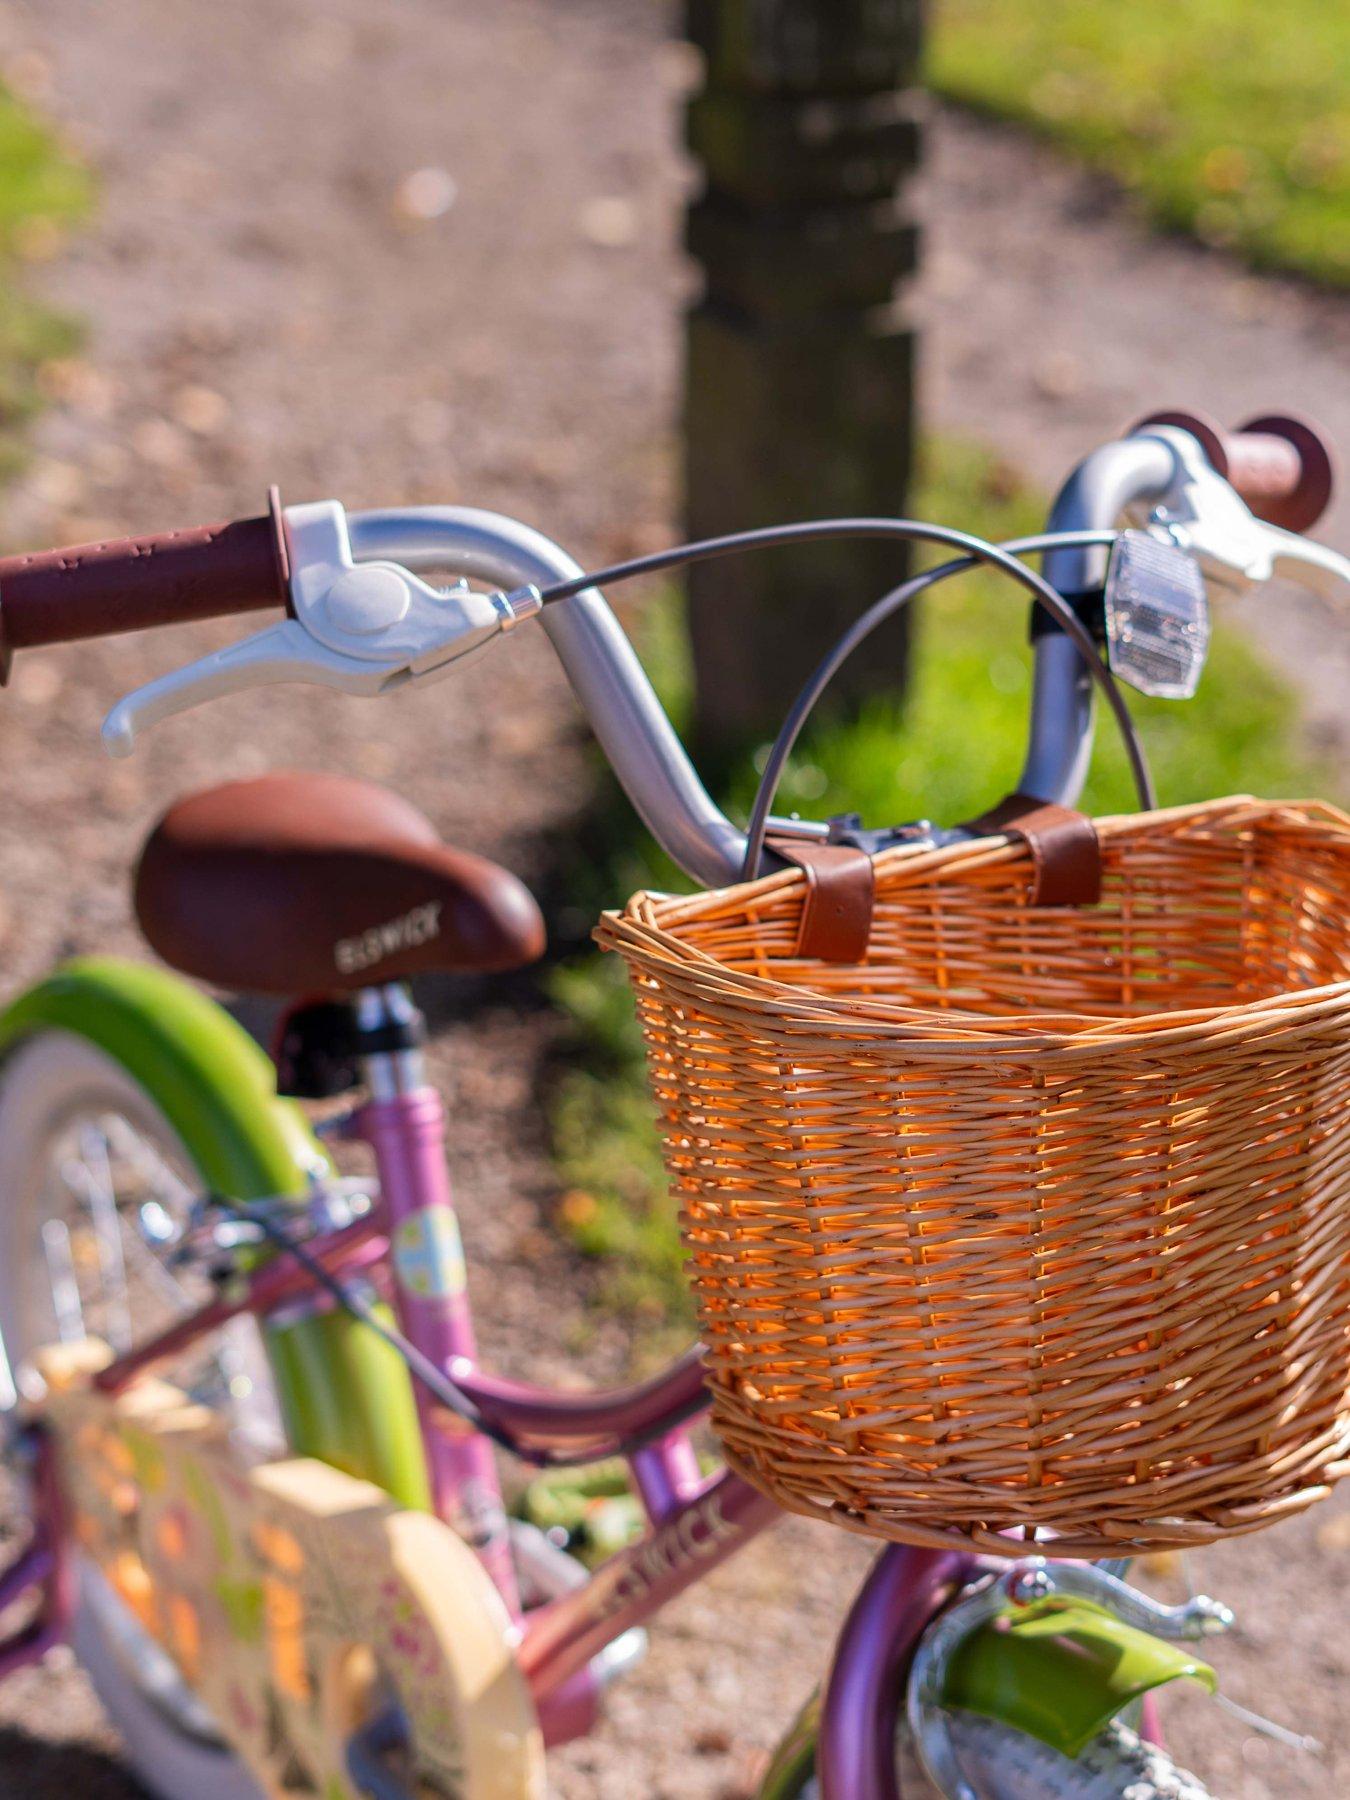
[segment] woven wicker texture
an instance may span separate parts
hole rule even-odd
[[[1064,1553],[1083,1556],[1208,1542],[1264,1525],[1321,1497],[1350,1457],[1350,818],[1326,806],[1237,800],[1103,820],[1104,900],[1091,909],[1032,909],[1027,846],[1003,837],[877,858],[877,907],[867,960],[856,967],[807,962],[794,955],[807,882],[798,870],[686,900],[640,894],[596,933],[629,964],[705,1339],[716,1425],[733,1463],[787,1507],[883,1537],[1012,1553],[1035,1528],[1054,1529]]]

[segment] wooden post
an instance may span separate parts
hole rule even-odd
[[[704,292],[687,316],[685,522],[694,537],[813,516],[903,512],[913,449],[914,339],[900,297],[916,262],[916,231],[906,209],[905,185],[920,152],[915,100],[922,0],[686,0],[687,33],[706,59],[706,82],[690,103],[687,140],[707,179],[688,219],[688,245],[705,273]],[[773,735],[799,683],[848,621],[904,575],[906,561],[894,545],[849,541],[720,562],[690,570],[689,592],[700,746],[717,758]],[[903,622],[880,635],[840,682],[848,698],[903,683],[906,635]]]

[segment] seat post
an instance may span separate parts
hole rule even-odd
[[[403,1040],[398,1048],[362,1051],[360,1060],[365,1085],[373,1101],[387,1101],[418,1091],[427,1085],[424,1049],[425,1025],[407,987],[400,982],[359,990],[354,997],[354,1011],[358,1040],[381,1034],[392,1034]]]
[[[439,1095],[427,1082],[423,1046],[425,1025],[405,985],[393,983],[358,991],[354,996],[356,1050],[368,1096],[351,1123],[351,1133],[374,1150],[389,1237],[393,1303],[402,1331],[442,1370],[477,1360],[465,1265],[446,1159],[446,1117]],[[415,1398],[423,1427],[434,1510],[476,1550],[513,1614],[519,1612],[519,1597],[505,1514],[491,1444],[485,1436],[444,1429],[444,1415],[419,1383]]]

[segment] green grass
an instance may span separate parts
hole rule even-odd
[[[1332,284],[1350,283],[1350,10],[1335,0],[1187,0],[1131,0],[938,0],[931,19],[929,76],[937,91],[963,103],[1028,125],[1114,175],[1143,202],[1154,220],[1239,252],[1255,266],[1284,268]]]
[[[41,402],[37,374],[43,364],[71,354],[79,343],[80,331],[71,319],[30,298],[24,291],[24,264],[49,257],[65,228],[83,215],[90,202],[91,184],[86,171],[46,126],[12,95],[0,88],[0,478],[12,475],[23,459],[22,432]]]
[[[994,576],[974,576],[940,589],[921,614],[912,694],[905,706],[876,700],[853,723],[824,728],[809,737],[790,769],[781,802],[817,816],[852,808],[874,825],[925,815],[945,824],[974,815],[1012,788],[1024,751],[1030,668],[1023,593]],[[605,1261],[605,1300],[650,1331],[687,1331],[691,1318],[672,1208],[667,1199],[643,1070],[641,1043],[619,960],[587,952],[556,967],[549,976],[551,997],[570,1020],[572,1042],[549,1099],[555,1162],[566,1191],[557,1213],[561,1229],[583,1253]],[[1219,624],[1200,696],[1188,705],[1134,700],[1162,800],[1169,804],[1238,790],[1288,796],[1331,792],[1334,780],[1302,749],[1295,699],[1236,630]],[[1003,466],[975,448],[942,443],[929,453],[927,476],[913,506],[918,515],[1001,538],[1036,530],[1044,518],[1045,504]],[[568,891],[587,921],[644,885],[676,890],[689,886],[645,834],[607,778],[576,844]],[[669,593],[633,622],[644,657],[677,723],[687,711],[690,683],[677,596]],[[1085,805],[1098,814],[1133,806],[1123,753],[1103,720]],[[749,769],[726,797],[730,809],[744,819],[756,784]]]

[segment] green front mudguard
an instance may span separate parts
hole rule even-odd
[[[172,1127],[207,1189],[239,1200],[305,1193],[314,1178],[330,1166],[298,1106],[277,1097],[272,1063],[244,1030],[216,1003],[162,969],[91,957],[70,963],[14,1001],[0,1017],[0,1056],[37,1032],[55,1030],[81,1037],[122,1067]],[[398,1355],[366,1327],[342,1312],[326,1312],[265,1333],[282,1415],[292,1448],[377,1483],[407,1507],[429,1505],[427,1474],[409,1375]]]
[[[944,1693],[945,1705],[994,1718],[1044,1742],[1064,1756],[1074,1758],[1129,1704],[1151,1691],[1177,1680],[1194,1679],[1214,1691],[1214,1672],[1183,1648],[1131,1627],[1090,1602],[1058,1599],[1009,1613],[974,1630],[953,1656]],[[781,1743],[759,1792],[758,1800],[797,1800],[814,1773],[820,1702],[817,1694],[808,1702]]]

